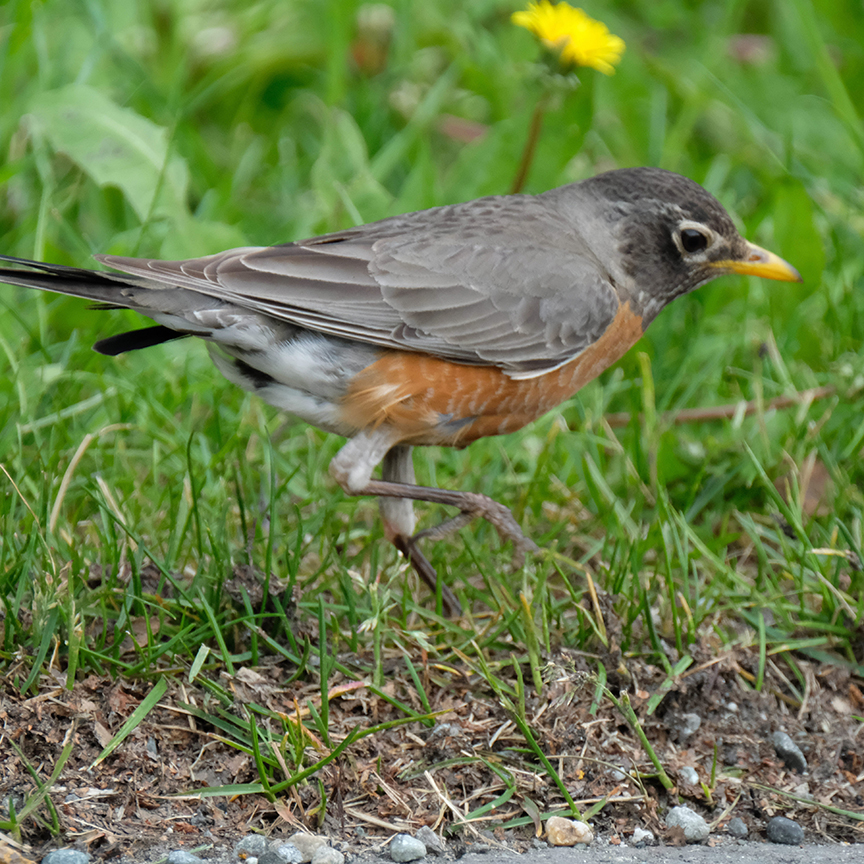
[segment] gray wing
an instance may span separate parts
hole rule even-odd
[[[105,264],[167,287],[180,286],[317,331],[382,346],[428,353],[463,363],[497,365],[515,377],[531,377],[565,363],[601,336],[614,316],[619,300],[609,276],[575,229],[563,227],[561,217],[547,204],[528,196],[490,198],[415,213],[292,244],[231,250],[203,258],[173,262],[99,255]]]

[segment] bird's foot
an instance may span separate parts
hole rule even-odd
[[[404,533],[394,533],[388,536],[396,547],[407,557],[418,574],[434,592],[439,581],[435,569],[418,548],[418,541],[424,539],[441,539],[464,527],[477,517],[483,518],[495,528],[503,542],[512,541],[514,549],[514,566],[518,568],[524,564],[526,554],[539,551],[539,547],[522,532],[510,509],[484,494],[451,490],[387,481],[372,480],[356,494],[424,501],[458,507],[462,512],[432,528],[423,530],[411,536]],[[461,607],[452,591],[442,583],[442,599],[448,615],[461,615]]]
[[[454,592],[444,581],[439,578],[436,570],[420,550],[417,544],[418,535],[411,537],[399,534],[392,537],[391,542],[408,560],[416,572],[434,594],[440,589],[443,610],[445,615],[450,618],[460,617],[462,613],[462,607]]]
[[[458,515],[444,521],[438,525],[416,533],[412,539],[416,541],[423,538],[440,539],[466,526],[475,518],[483,518],[495,528],[503,542],[512,541],[514,549],[514,566],[518,568],[524,564],[526,554],[539,551],[537,544],[525,535],[516,521],[510,509],[484,494],[467,492],[456,492],[460,499],[460,503],[453,502],[455,506],[459,506],[461,511]]]

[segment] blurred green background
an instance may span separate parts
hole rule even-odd
[[[421,481],[487,492],[511,505],[537,540],[584,562],[601,555],[601,583],[632,603],[622,614],[635,645],[653,626],[636,621],[654,602],[681,647],[719,612],[734,618],[782,598],[776,618],[784,639],[798,633],[801,620],[857,663],[861,578],[830,559],[823,570],[777,526],[773,481],[791,477],[787,499],[811,546],[860,550],[864,435],[864,215],[862,209],[864,14],[853,0],[606,1],[584,7],[626,41],[627,50],[615,76],[580,70],[581,83],[547,113],[525,191],[538,192],[615,167],[657,164],[696,179],[723,201],[747,237],[789,259],[805,277],[802,285],[726,278],[672,304],[633,353],[562,409],[515,437],[478,443],[465,454],[426,449],[417,459]],[[521,4],[496,0],[396,0],[388,4],[312,0],[104,2],[100,0],[13,0],[0,7],[0,251],[86,267],[93,252],[188,258],[236,245],[283,242],[415,209],[510,191],[541,82],[542,48],[509,18]],[[373,502],[344,500],[325,472],[339,441],[294,424],[222,381],[201,345],[187,340],[114,359],[90,353],[92,341],[136,322],[131,314],[95,312],[79,301],[5,288],[0,293],[0,459],[6,467],[0,557],[11,611],[48,601],[19,577],[71,565],[72,595],[87,599],[95,561],[109,573],[157,554],[166,567],[217,583],[248,548],[259,567],[271,562],[309,602],[323,589],[356,631],[359,584],[396,560],[380,539]],[[510,578],[493,532],[479,524],[429,553],[450,582],[493,608],[560,578],[549,564],[539,577]],[[606,411],[663,411],[777,397],[828,384],[837,395],[804,408],[685,426],[630,423],[615,436],[602,422]],[[573,583],[548,608],[566,641],[594,638],[584,618],[565,624]],[[829,481],[818,507],[804,502],[802,466],[816,464]],[[669,541],[670,512],[680,515],[685,541]],[[856,611],[838,620],[837,590]],[[404,621],[413,608],[410,596],[399,601]],[[674,618],[679,593],[690,606]],[[74,461],[87,434],[98,435]]]
[[[0,223],[4,252],[84,265],[93,251],[186,258],[235,245],[281,242],[405,211],[509,191],[534,104],[542,90],[532,65],[542,53],[532,36],[508,20],[517,4],[497,2],[303,3],[49,2],[7,4],[1,13],[3,109],[0,130],[4,158]],[[541,191],[615,166],[658,165],[683,173],[706,185],[734,212],[749,236],[793,260],[806,279],[803,286],[723,284],[680,304],[657,329],[682,335],[689,319],[729,315],[749,328],[769,319],[784,355],[820,366],[861,344],[861,305],[852,287],[862,268],[860,196],[864,131],[852,96],[864,87],[864,22],[855,3],[766,2],[668,3],[598,3],[587,10],[627,41],[626,57],[613,77],[582,69],[582,86],[547,114],[526,191]],[[667,337],[670,368],[677,368],[681,354]]]

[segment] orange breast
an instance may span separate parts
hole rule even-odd
[[[611,324],[599,339],[564,366],[533,379],[513,380],[497,367],[462,365],[429,355],[411,352],[389,351],[354,378],[342,402],[342,419],[359,429],[374,428],[386,423],[399,431],[401,443],[463,446],[482,437],[509,433],[521,428],[571,396],[621,357],[643,335],[642,318],[633,313],[628,302],[622,304]]]

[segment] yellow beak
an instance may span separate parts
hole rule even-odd
[[[802,278],[795,268],[777,255],[754,244],[748,244],[749,248],[747,253],[743,259],[730,259],[714,262],[710,262],[708,266],[730,273],[755,276],[779,281],[802,282]]]

